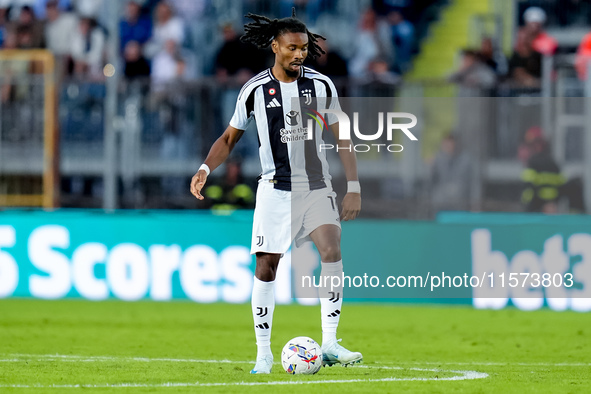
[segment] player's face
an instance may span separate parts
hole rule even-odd
[[[286,33],[281,35],[274,40],[272,46],[273,51],[276,55],[276,59],[275,62],[285,70],[286,74],[293,76],[298,76],[304,61],[308,54],[308,37],[306,33]]]

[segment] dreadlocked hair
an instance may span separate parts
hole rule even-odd
[[[308,30],[305,24],[299,20],[295,18],[295,9],[292,9],[292,17],[272,20],[264,16],[249,13],[245,16],[255,21],[244,25],[245,33],[240,39],[243,43],[251,43],[261,49],[266,48],[279,36],[286,33],[305,33],[308,37],[308,52],[310,57],[315,58],[326,52],[318,45],[318,39],[326,40],[326,38],[320,35],[312,33]]]

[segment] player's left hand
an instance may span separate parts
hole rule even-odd
[[[342,203],[342,208],[340,217],[341,221],[346,221],[353,220],[359,215],[361,208],[361,198],[360,193],[347,193],[344,197]]]
[[[196,198],[200,200],[204,200],[204,198],[201,194],[201,190],[202,190],[206,182],[207,178],[207,173],[203,170],[199,170],[193,177],[191,181],[190,191]]]

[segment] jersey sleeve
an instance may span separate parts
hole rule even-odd
[[[248,126],[252,120],[254,116],[253,107],[254,94],[254,90],[248,92],[246,91],[242,91],[237,100],[235,111],[233,116],[230,121],[230,126],[240,130],[245,130]]]
[[[341,107],[340,104],[337,90],[334,84],[331,80],[327,78],[328,85],[327,89],[331,91],[326,93],[328,97],[330,97],[328,109],[341,111]],[[327,114],[327,121],[330,126],[338,122],[338,118],[333,114]]]

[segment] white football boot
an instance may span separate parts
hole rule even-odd
[[[252,374],[270,374],[271,372],[272,367],[273,363],[273,355],[264,355],[266,356],[257,357],[257,359],[256,363],[254,367],[250,372]]]
[[[322,348],[323,362],[323,366],[331,366],[339,363],[345,366],[354,364],[359,363],[363,360],[363,355],[359,352],[352,352],[342,346],[338,343],[341,339],[337,340],[327,344],[323,344]]]

